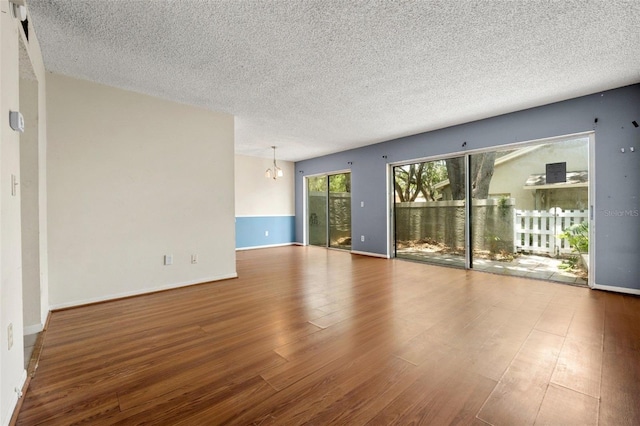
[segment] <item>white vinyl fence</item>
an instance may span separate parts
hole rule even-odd
[[[565,229],[574,224],[583,222],[588,219],[588,210],[563,210],[559,208],[553,208],[548,211],[526,210],[515,210],[514,225],[514,252],[527,252],[539,254],[546,254],[552,256],[572,253],[572,250],[567,240],[558,237]]]

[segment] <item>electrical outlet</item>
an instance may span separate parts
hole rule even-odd
[[[192,254],[191,257],[191,264],[197,264],[198,262],[198,258],[197,254]]]
[[[363,235],[361,235],[361,242],[364,242],[365,240],[365,236]]]
[[[173,263],[173,256],[171,255],[165,255],[164,258],[164,265],[172,265]]]
[[[269,231],[267,231],[269,230],[265,231],[265,237],[268,237],[269,235]]]
[[[13,327],[12,323],[9,323],[7,330],[8,340],[8,350],[12,350],[11,349],[13,345]]]

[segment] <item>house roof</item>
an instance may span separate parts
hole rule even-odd
[[[526,189],[542,189],[565,188],[588,187],[588,171],[574,171],[572,172],[566,172],[566,182],[562,182],[549,184],[546,183],[546,174],[533,174],[528,177],[523,188]]]
[[[41,45],[46,70],[233,114],[236,118],[236,153],[270,158],[272,145],[277,146],[280,160],[299,160],[511,112],[640,82],[640,55],[636,54],[640,39],[640,2],[636,0],[573,0],[541,2],[526,0],[473,2],[464,0],[376,1],[311,0],[307,1],[258,0],[236,1],[198,0],[108,1],[84,0],[26,0],[29,16]]]

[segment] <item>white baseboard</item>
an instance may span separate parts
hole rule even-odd
[[[19,382],[14,388],[14,392],[11,393],[11,397],[8,403],[8,409],[4,419],[2,421],[2,426],[8,426],[10,423],[12,417],[17,406],[18,401],[21,394],[27,378],[27,370],[23,369],[20,377]]]
[[[297,243],[282,243],[280,244],[266,245],[258,246],[244,247],[240,248],[236,248],[236,251],[242,251],[267,248],[279,247],[295,245]]]
[[[640,289],[633,289],[622,287],[603,285],[595,284],[590,288],[594,289],[606,291],[616,292],[635,295],[640,295]]]
[[[29,335],[36,334],[40,332],[44,329],[44,325],[42,324],[32,324],[34,325],[25,326],[23,330],[23,334],[25,335]]]
[[[390,257],[387,255],[376,253],[367,252],[351,250],[350,253],[353,254],[362,255],[366,256],[382,258],[387,259]]]
[[[230,274],[212,277],[208,277],[190,281],[171,284],[129,292],[119,293],[111,295],[81,300],[65,303],[58,304],[50,306],[51,310],[61,309],[102,302],[123,298],[140,295],[183,287],[215,281],[225,280],[226,279],[237,278],[237,273]]]

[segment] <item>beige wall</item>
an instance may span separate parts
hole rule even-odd
[[[40,232],[39,213],[39,172],[38,149],[38,81],[20,77],[20,108],[25,120],[25,130],[20,137],[20,172],[21,218],[22,265],[23,293],[23,317],[25,329],[30,329],[34,328],[36,333],[42,329],[40,297],[41,297],[40,280],[40,251],[39,236]]]
[[[30,24],[30,39],[26,41],[19,21],[12,17],[8,0],[0,0],[0,115],[5,118],[0,121],[0,342],[0,420],[4,425],[8,423],[18,399],[18,394],[26,378],[24,366],[23,336],[26,325],[23,321],[23,312],[29,310],[29,320],[37,328],[41,326],[48,311],[46,237],[32,232],[28,241],[22,245],[22,234],[25,225],[20,214],[25,212],[30,230],[38,229],[46,234],[46,191],[44,187],[45,161],[38,161],[38,157],[46,150],[46,112],[44,104],[45,90],[44,79],[45,72],[37,37]],[[10,110],[24,111],[26,132],[21,134],[11,129],[7,120]],[[23,141],[26,146],[25,154],[33,160],[22,170]],[[11,175],[16,175],[18,184],[15,195],[11,194]],[[13,346],[9,350],[8,341],[8,329],[10,325],[13,330]],[[22,82],[20,78],[28,73],[31,85]],[[23,289],[23,274],[32,280]],[[32,258],[24,262],[23,246]]]
[[[72,305],[235,276],[234,205],[234,117],[101,85],[49,73],[47,78],[48,140],[49,245],[50,275],[49,280],[51,308]],[[163,256],[173,254],[173,266],[163,266]],[[191,264],[191,254],[198,255],[198,264]]]
[[[210,280],[235,276],[233,160],[233,117],[59,76],[47,75],[53,84],[52,99],[47,100],[49,89],[37,37],[31,26],[27,43],[20,25],[11,15],[8,1],[0,0],[0,114],[7,118],[10,110],[21,111],[25,117],[26,131],[22,135],[9,128],[7,120],[0,120],[0,421],[8,425],[26,376],[24,368],[23,334],[41,330],[50,306],[66,306]],[[174,255],[174,266],[162,266],[163,254]],[[17,194],[11,195],[11,174],[18,178]],[[13,328],[13,347],[8,347],[8,326]],[[54,112],[53,125],[48,127],[48,108]],[[198,264],[191,265],[190,254],[198,254]],[[52,150],[48,151],[48,134],[54,141]],[[49,269],[49,252],[53,260]],[[47,169],[49,158],[53,166]]]
[[[20,135],[9,127],[7,118],[10,110],[19,111],[18,70],[18,29],[15,21],[11,16],[8,3],[3,1],[0,6],[0,114],[3,118],[0,122],[0,246],[0,302],[1,306],[0,313],[0,385],[0,420],[6,425],[17,400],[17,396],[14,390],[14,386],[22,386],[22,364],[23,350],[20,339],[16,339],[23,331],[22,311],[20,221],[20,198],[11,194],[11,175],[19,176],[20,169],[19,156]],[[14,342],[12,349],[8,349],[8,328],[10,324],[13,328]]]
[[[294,163],[290,162],[277,160],[277,164],[283,171],[284,176],[275,180],[265,178],[265,171],[269,168],[273,168],[273,158],[261,158],[235,155],[235,186],[236,190],[235,209],[236,216],[274,216],[295,215],[294,194]]]
[[[25,322],[25,334],[30,334],[42,330],[49,312],[48,281],[48,235],[47,187],[46,183],[47,171],[46,155],[47,145],[46,77],[46,73],[38,39],[31,22],[29,28],[29,39],[26,43],[23,36],[20,50],[22,55],[28,54],[28,61],[23,56],[20,65],[20,76],[31,80],[31,90],[35,89],[37,82],[37,97],[28,89],[24,98],[26,111],[37,124],[37,153],[33,152],[33,140],[29,152],[29,162],[31,167],[37,167],[37,184],[33,182],[32,187],[37,189],[37,219],[33,211],[27,212],[37,224],[38,234],[38,241],[26,246],[27,250],[37,253],[39,265],[33,265],[33,271],[38,270],[38,284],[30,289],[23,285],[23,305],[25,312],[25,316],[29,315],[29,321]],[[36,315],[38,307],[40,313],[39,322]],[[39,244],[37,248],[32,244]],[[23,97],[21,88],[21,101]],[[23,149],[21,145],[21,158]]]

